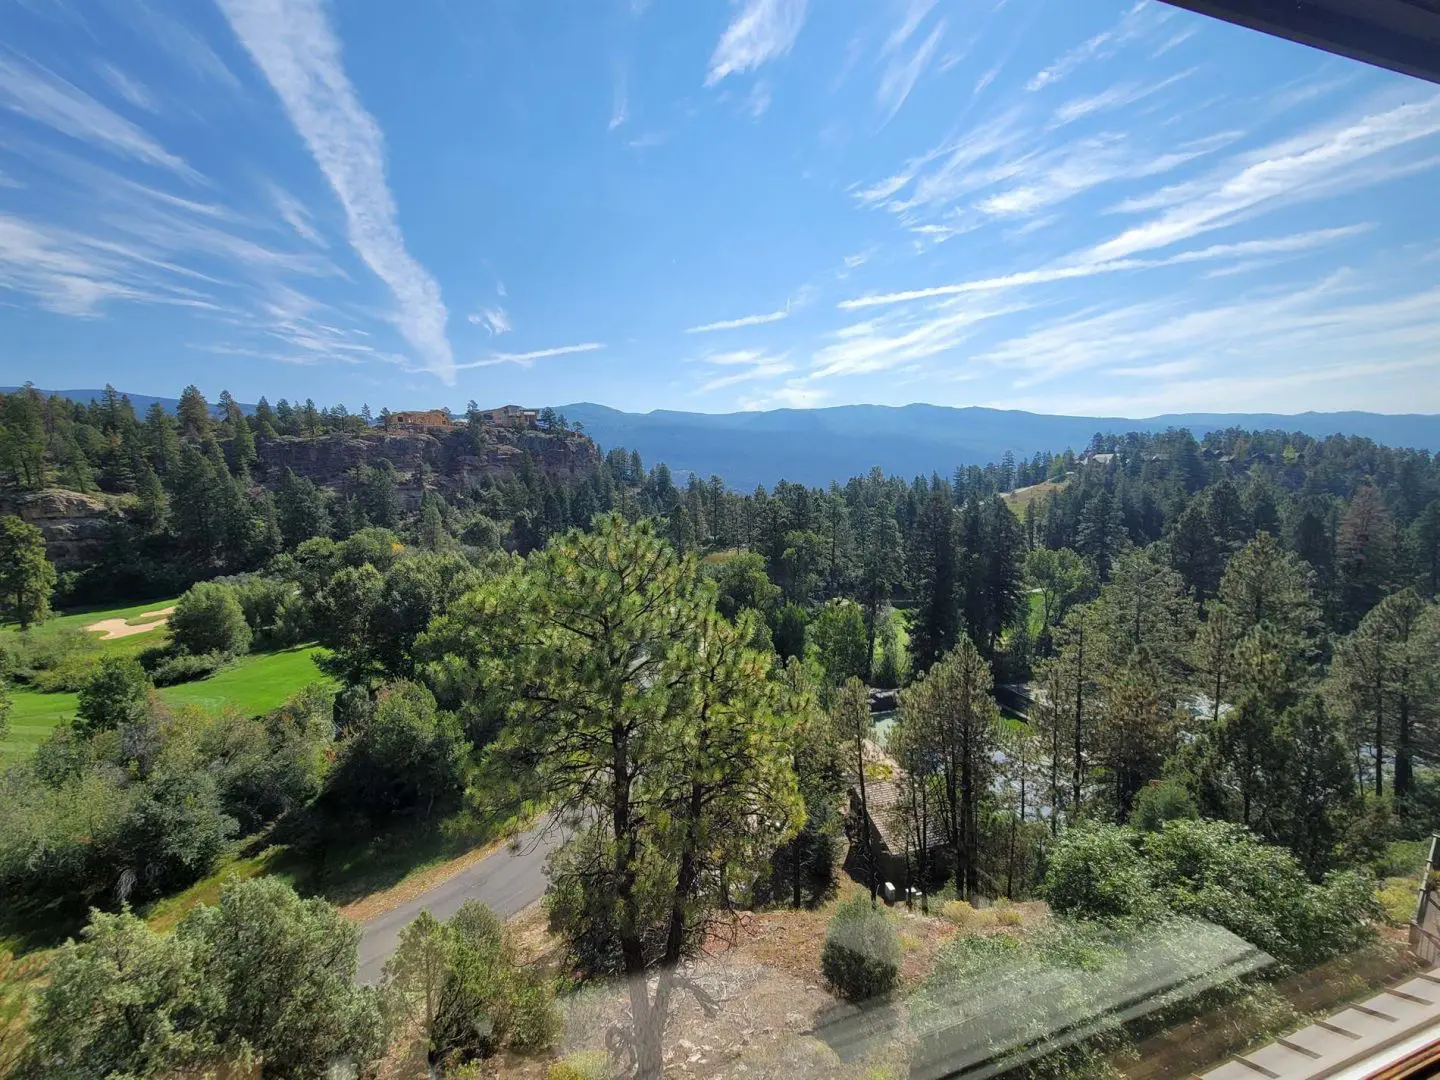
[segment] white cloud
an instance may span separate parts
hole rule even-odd
[[[214,309],[218,307],[212,295],[195,287],[198,282],[215,281],[155,256],[138,247],[111,240],[104,240],[65,228],[0,214],[0,287],[29,295],[40,307],[57,314],[85,317],[99,315],[104,304],[119,301]]]
[[[135,160],[166,169],[193,181],[201,178],[182,158],[169,152],[157,141],[134,124],[112,111],[72,84],[37,65],[0,57],[0,105],[71,137]]]
[[[1086,311],[1050,322],[1002,342],[975,358],[1010,373],[1017,387],[1031,386],[1080,372],[1126,370],[1134,377],[1148,367],[1153,378],[1170,378],[1176,373],[1175,363],[1202,358],[1206,374],[1215,379],[1255,375],[1256,357],[1265,357],[1266,376],[1300,376],[1326,363],[1355,365],[1380,356],[1388,363],[1431,362],[1440,342],[1440,287],[1405,293],[1403,280],[1361,283],[1355,274],[1340,272],[1308,285],[1258,293],[1205,306],[1196,304],[1191,296],[1147,301],[1099,311]],[[1228,400],[1251,400],[1235,389]]]
[[[777,322],[787,318],[790,312],[790,305],[783,309],[767,313],[749,315],[737,318],[714,322],[687,328],[684,333],[692,334],[728,330]]]
[[[303,239],[319,247],[328,247],[326,241],[315,226],[310,212],[301,202],[278,185],[270,183],[270,194],[283,220]]]
[[[822,404],[828,396],[828,392],[822,388],[810,385],[800,379],[792,379],[777,387],[754,396],[741,398],[737,403],[739,408],[744,411],[757,411],[776,408],[812,408]]]
[[[612,131],[624,124],[629,117],[628,104],[628,82],[624,68],[617,64],[615,76],[611,115],[608,124],[608,130]]]
[[[901,22],[887,39],[882,49],[882,54],[889,55],[904,45],[918,28],[926,16],[934,7],[938,0],[909,0],[905,7],[905,12]]]
[[[471,324],[483,327],[493,337],[513,330],[508,314],[503,307],[484,307],[479,311],[468,315],[467,319]]]
[[[740,10],[724,32],[711,58],[705,84],[712,87],[731,74],[741,74],[759,67],[769,61],[788,54],[800,32],[806,16],[807,0],[742,0]]]
[[[945,285],[885,294],[874,294],[841,301],[837,306],[845,311],[975,293],[984,293],[1085,278],[1119,272],[1160,268],[1168,266],[1225,259],[1252,259],[1258,256],[1293,254],[1355,236],[1370,228],[1362,224],[1303,232],[1284,237],[1249,240],[1178,253],[1159,259],[1123,259],[1062,262],[1038,269]]]
[[[946,23],[942,19],[908,59],[894,57],[887,66],[877,89],[877,102],[885,111],[887,121],[899,111],[933,57],[945,33]]]
[[[1092,248],[1089,256],[1096,261],[1119,258],[1171,245],[1209,231],[1236,223],[1268,204],[1283,204],[1349,191],[1399,175],[1414,168],[1416,163],[1383,157],[1390,151],[1440,133],[1440,94],[1430,93],[1417,100],[1354,120],[1318,127],[1231,162],[1204,180],[1171,189],[1167,194],[1173,205],[1166,212]],[[1370,159],[1383,158],[1373,168]]]
[[[98,62],[97,70],[103,79],[125,100],[134,107],[150,112],[159,112],[158,107],[151,93],[141,82],[131,77],[110,62]]]
[[[1061,80],[1091,60],[1108,58],[1124,46],[1134,41],[1150,29],[1159,25],[1168,19],[1171,13],[1146,0],[1138,0],[1112,29],[1099,33],[1063,55],[1054,63],[1036,74],[1026,85],[1027,91],[1035,92]]]
[[[208,42],[185,25],[158,10],[143,0],[127,0],[123,7],[126,14],[138,13],[145,23],[149,38],[162,49],[203,79],[216,83],[233,92],[241,91],[241,83]]]
[[[482,359],[457,365],[457,369],[470,369],[510,363],[527,368],[531,366],[535,360],[600,350],[606,347],[603,343],[582,343],[519,353],[494,353]]]
[[[1058,107],[1053,115],[1060,124],[1067,124],[1092,114],[1133,104],[1163,90],[1195,73],[1193,68],[1175,74],[1157,82],[1148,85],[1135,82],[1121,83],[1095,94],[1077,98]]]
[[[843,327],[832,335],[832,342],[815,351],[806,380],[867,374],[883,371],[951,352],[971,339],[984,323],[1001,316],[1024,310],[1025,305],[1016,303],[998,304],[973,298],[955,298],[914,312],[908,311]]]
[[[448,384],[454,381],[456,365],[446,333],[448,314],[437,282],[406,250],[392,196],[386,182],[384,137],[375,121],[365,110],[343,70],[340,45],[320,0],[219,0],[235,32],[271,84],[346,212],[350,243],[359,256],[389,288],[398,304],[392,318],[399,331],[419,354],[423,367]]]
[[[790,362],[786,353],[772,355],[761,349],[750,349],[710,355],[699,358],[699,362],[716,368],[697,389],[697,393],[706,393],[744,383],[778,377],[795,371],[795,365]]]
[[[746,100],[745,109],[752,119],[759,119],[769,108],[772,102],[772,95],[769,83],[763,79],[759,79],[755,84]]]

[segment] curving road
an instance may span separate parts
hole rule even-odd
[[[359,952],[358,981],[365,984],[378,983],[384,965],[396,948],[401,930],[425,909],[439,920],[448,919],[467,899],[481,901],[502,917],[512,916],[541,897],[547,885],[543,870],[545,858],[562,840],[561,829],[541,824],[520,835],[517,845],[507,845],[416,898],[363,924]]]

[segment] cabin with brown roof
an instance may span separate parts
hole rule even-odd
[[[422,434],[442,430],[457,428],[448,411],[441,409],[391,412],[385,418],[385,430]]]
[[[495,409],[481,410],[476,414],[480,423],[519,428],[532,428],[537,425],[539,417],[537,410],[523,408],[516,405],[507,405]]]

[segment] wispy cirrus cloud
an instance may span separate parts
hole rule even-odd
[[[613,131],[627,121],[629,114],[628,79],[624,67],[617,64],[614,77],[611,114],[608,122],[607,129]]]
[[[268,185],[271,198],[282,218],[298,236],[310,243],[323,248],[329,245],[314,224],[313,217],[307,207],[299,200],[273,182]]]
[[[102,61],[96,64],[96,70],[115,92],[131,105],[148,112],[158,112],[158,105],[153,95],[143,83],[128,75],[114,64]]]
[[[1157,193],[1149,199],[1122,204],[1119,209],[1140,210],[1169,205],[1162,214],[1095,246],[1089,254],[1095,261],[1120,258],[1171,245],[1244,219],[1265,208],[1351,191],[1437,163],[1434,155],[1408,159],[1391,152],[1440,134],[1440,93],[1429,93],[1416,100],[1349,119],[1319,125],[1297,135],[1227,162],[1207,177]]]
[[[1080,279],[1127,271],[1146,270],[1191,263],[1227,260],[1248,260],[1259,257],[1297,254],[1356,236],[1369,230],[1369,224],[1359,224],[1304,232],[1282,237],[1258,239],[1211,246],[1155,259],[1126,259],[1063,261],[1043,268],[943,285],[884,294],[874,294],[843,300],[837,306],[843,310],[861,309],[975,293],[992,292]]]
[[[1055,119],[1062,124],[1070,123],[1083,117],[1102,112],[1131,105],[1143,100],[1194,74],[1196,69],[1191,68],[1150,84],[1131,81],[1117,84],[1098,93],[1077,98],[1063,104],[1054,111]]]
[[[422,366],[447,384],[453,384],[457,367],[446,333],[448,314],[437,282],[406,248],[386,176],[384,139],[378,125],[363,106],[344,72],[340,45],[321,0],[219,0],[234,31],[269,82],[345,211],[351,247],[389,289],[396,302],[393,323],[418,354]]]
[[[877,89],[877,102],[885,112],[886,121],[892,118],[904,104],[922,74],[930,63],[944,36],[947,26],[942,19],[932,30],[923,42],[907,57],[895,56],[888,64]]]
[[[606,348],[605,344],[592,342],[546,348],[527,352],[511,353],[497,352],[475,361],[458,364],[457,369],[470,369],[510,363],[527,369],[537,360],[566,355],[591,352]]]
[[[1095,370],[1125,370],[1127,379],[1150,379],[1162,385],[1193,370],[1203,371],[1210,388],[1199,397],[1190,385],[1189,407],[1198,409],[1222,399],[1221,385],[1255,378],[1255,357],[1264,355],[1268,371],[1262,378],[1300,385],[1328,367],[1336,378],[1352,378],[1381,357],[1385,371],[1410,372],[1432,363],[1436,348],[1440,348],[1440,288],[1407,288],[1403,280],[1366,280],[1343,270],[1310,283],[1204,304],[1182,297],[1166,297],[1078,313],[1051,320],[978,353],[974,360],[1004,370],[1020,389]],[[1230,388],[1226,401],[1252,400]]]
[[[187,25],[144,0],[126,0],[124,10],[128,16],[137,16],[144,25],[148,37],[174,60],[198,77],[234,93],[242,92],[242,83],[219,55],[211,44]]]
[[[737,403],[738,408],[744,411],[756,411],[779,408],[791,408],[796,409],[813,408],[824,403],[830,395],[826,389],[811,384],[802,379],[791,379],[776,387],[768,389],[756,394],[741,397]]]
[[[180,157],[167,151],[157,140],[68,81],[38,65],[15,58],[0,57],[0,106],[76,139],[118,155],[168,170],[191,181],[200,181],[200,175]]]
[[[725,30],[711,58],[705,84],[712,87],[731,74],[742,74],[789,53],[804,24],[808,0],[740,0],[740,10]]]
[[[710,375],[697,387],[696,393],[702,394],[745,383],[777,378],[795,371],[795,366],[788,358],[788,353],[783,352],[775,354],[763,349],[745,349],[706,355],[698,358],[695,362],[712,367]]]
[[[1032,77],[1026,85],[1027,91],[1036,92],[1063,79],[1090,61],[1110,57],[1121,48],[1164,23],[1174,12],[1144,0],[1138,0],[1111,29],[1098,33],[1062,55],[1055,62]]]
[[[755,314],[713,322],[687,328],[684,332],[688,334],[705,333],[735,329],[778,322],[787,318],[790,313],[790,304],[784,308],[773,312]]]
[[[474,325],[480,326],[493,336],[498,336],[514,329],[507,312],[502,306],[483,307],[478,311],[467,315],[467,321]]]

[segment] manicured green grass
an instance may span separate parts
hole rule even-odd
[[[74,716],[78,695],[74,693],[41,693],[31,690],[11,688],[10,734],[0,742],[0,765],[28,755],[43,741],[53,727]]]
[[[139,619],[142,614],[161,610],[175,605],[178,598],[162,598],[122,606],[78,608],[51,617],[29,631],[33,634],[55,633],[71,627],[84,627],[101,620],[119,618],[134,623],[150,621]],[[19,628],[14,624],[0,626],[0,636],[20,633]],[[126,639],[117,639],[116,643],[147,637],[149,632]],[[146,644],[154,644],[153,640]]]
[[[329,681],[314,664],[313,657],[322,650],[317,646],[298,646],[287,650],[245,656],[205,680],[165,688],[159,692],[162,699],[174,705],[191,704],[214,710],[229,705],[252,715],[262,714],[276,708],[307,684]]]
[[[160,698],[173,705],[196,705],[213,711],[229,705],[256,716],[279,706],[304,686],[317,682],[329,682],[312,661],[321,648],[317,646],[301,646],[286,650],[245,656],[208,679],[160,689]],[[78,695],[74,693],[45,693],[13,687],[10,735],[0,743],[0,764],[31,754],[52,728],[74,716]]]
[[[1039,592],[1028,592],[1026,596],[1028,629],[1032,639],[1039,636],[1043,628],[1044,614],[1044,602],[1043,595]]]

